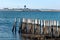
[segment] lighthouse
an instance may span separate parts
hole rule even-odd
[[[24,9],[26,9],[26,5],[24,5]]]

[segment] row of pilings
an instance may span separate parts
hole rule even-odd
[[[19,17],[19,24],[18,33],[27,34],[35,34],[46,35],[55,36],[59,36],[60,32],[60,25],[59,21],[53,20],[46,20],[34,19],[28,19],[24,18],[20,19]],[[16,28],[17,18],[15,18],[15,20],[14,24],[12,28],[12,32],[15,32],[16,34]]]

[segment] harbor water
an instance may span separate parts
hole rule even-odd
[[[22,35],[18,33],[20,23],[19,19],[25,18],[29,19],[27,18],[34,19],[47,20],[56,20],[60,21],[60,12],[26,12],[14,11],[0,11],[0,40],[20,40],[24,39],[20,36]],[[17,30],[16,31],[16,35],[13,31],[12,33],[12,28],[14,24],[15,20],[15,18],[17,18],[17,22],[16,26]]]

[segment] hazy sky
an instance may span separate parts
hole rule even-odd
[[[23,8],[25,4],[27,7],[27,8],[31,8],[42,9],[42,8],[45,9],[60,9],[60,0],[0,0],[0,8],[7,8],[5,7],[12,8]]]

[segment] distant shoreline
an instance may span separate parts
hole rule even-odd
[[[5,9],[0,9],[0,11],[16,11],[27,12],[25,11],[30,12],[60,12],[60,10],[50,9],[30,9],[26,8],[25,10],[24,8],[18,9],[14,9],[16,8],[12,9],[4,8]]]

